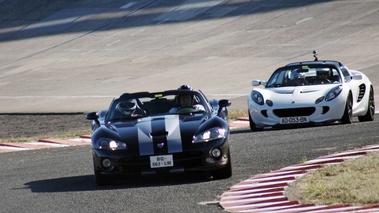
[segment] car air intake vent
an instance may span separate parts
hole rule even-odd
[[[300,108],[282,109],[277,109],[273,110],[274,114],[279,117],[285,117],[302,116],[308,116],[314,113],[315,112],[315,108],[313,107],[303,107],[305,108]]]
[[[156,132],[151,132],[150,135],[152,137],[163,136],[167,136],[168,134],[168,132],[166,131],[154,131]]]
[[[356,101],[360,102],[363,98],[366,91],[366,87],[365,84],[361,84],[359,87],[359,91],[358,100]]]

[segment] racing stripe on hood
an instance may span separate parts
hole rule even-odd
[[[165,128],[165,125],[166,117],[164,116],[161,117],[153,118],[151,125],[152,130],[150,134],[152,138],[153,142],[154,154],[158,155],[162,155],[167,154],[167,137],[168,133]]]
[[[171,153],[182,152],[183,148],[182,143],[180,131],[180,124],[179,115],[166,115],[164,116],[147,119],[145,121],[138,124],[138,136],[139,152],[140,156],[153,155],[157,155]]]
[[[150,135],[146,134],[151,132],[151,119],[150,121],[141,123],[138,126],[138,141],[140,156],[147,155],[152,155],[154,154],[153,141]]]
[[[179,115],[168,115],[166,118],[165,126],[167,133],[168,131],[167,139],[168,153],[172,153],[181,152],[183,151],[182,141],[181,136],[179,119]]]

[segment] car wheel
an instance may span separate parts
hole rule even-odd
[[[103,186],[107,184],[107,178],[100,174],[100,172],[95,171],[94,174],[94,181],[97,186]]]
[[[228,110],[225,108],[221,114],[223,115],[220,117],[229,123]]]
[[[344,124],[351,124],[352,122],[352,103],[353,105],[350,93],[348,97],[349,98],[347,98],[345,107],[343,117],[341,118],[341,122]]]
[[[214,179],[223,179],[230,178],[232,175],[232,169],[230,153],[228,155],[228,162],[226,166],[221,169],[217,170],[212,172],[212,175]]]
[[[94,175],[94,179],[95,185],[100,186],[106,185],[108,181],[108,178],[101,174],[100,169],[95,166],[96,164],[95,156],[93,154],[93,161]]]
[[[253,131],[260,131],[264,129],[262,128],[257,128],[255,123],[253,121],[251,117],[250,112],[248,112],[249,116],[249,121],[250,129]]]
[[[363,116],[359,116],[358,118],[360,122],[371,121],[375,120],[374,119],[375,109],[374,92],[373,88],[371,87],[368,100],[368,106],[367,113]]]

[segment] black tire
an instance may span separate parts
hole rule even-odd
[[[343,117],[341,118],[341,122],[344,124],[351,124],[352,122],[352,108],[353,104],[352,99],[350,93],[348,97],[349,98],[347,98],[345,107]]]
[[[100,172],[95,171],[94,174],[94,179],[95,185],[100,186],[102,186],[107,185],[108,181],[106,177],[103,176],[105,175],[100,174]]]
[[[95,185],[99,186],[103,186],[107,184],[108,182],[108,178],[105,176],[101,174],[100,169],[101,168],[97,168],[96,165],[95,157],[93,154],[93,163],[94,175],[94,179]]]
[[[220,113],[222,115],[220,117],[229,123],[228,111],[226,108]]]
[[[257,128],[255,123],[254,122],[251,117],[250,112],[248,112],[249,116],[249,125],[251,130],[254,131],[260,131],[264,129],[262,128]]]
[[[372,121],[374,120],[375,108],[374,93],[374,89],[373,91],[372,85],[371,87],[368,100],[368,106],[367,113],[363,116],[358,116],[359,121],[361,122]]]
[[[216,180],[222,179],[226,179],[231,177],[232,175],[232,166],[230,154],[229,152],[228,157],[228,162],[226,166],[221,169],[214,171],[211,173],[214,179],[218,179]]]

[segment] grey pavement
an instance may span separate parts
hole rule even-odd
[[[182,84],[188,84],[203,91],[210,98],[228,98],[234,102],[231,108],[246,108],[246,96],[251,91],[251,79],[267,79],[276,68],[290,62],[313,59],[311,54],[314,49],[318,50],[320,59],[332,59],[339,60],[352,69],[360,70],[367,74],[372,81],[376,91],[378,91],[379,75],[377,71],[379,54],[379,4],[379,0],[333,1],[318,1],[314,0],[300,1],[283,0],[279,1],[250,1],[192,0],[166,1],[149,0],[133,1],[37,1],[5,0],[0,2],[0,103],[0,113],[51,112],[84,112],[100,110],[108,106],[111,99],[125,92],[165,90],[175,88]],[[376,92],[376,102],[379,101],[378,92]]]

